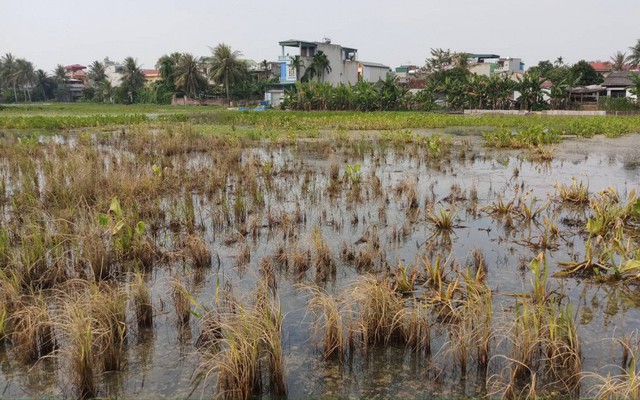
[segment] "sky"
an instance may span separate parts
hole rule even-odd
[[[384,63],[392,68],[407,63],[423,65],[432,47],[472,53],[489,53],[522,58],[527,68],[543,60],[554,60],[562,55],[565,62],[573,63],[582,60],[607,60],[618,50],[625,51],[640,38],[640,27],[636,22],[640,12],[640,0],[324,0],[320,1],[260,0],[73,0],[0,0],[0,55],[7,53],[33,62],[37,68],[52,71],[57,64],[87,64],[107,57],[117,62],[131,55],[145,68],[153,68],[159,56],[176,51],[192,53],[197,56],[210,55],[210,48],[223,42],[242,52],[243,58],[274,61],[280,53],[279,41],[290,39],[319,41],[328,36],[334,43],[358,49],[359,60]]]

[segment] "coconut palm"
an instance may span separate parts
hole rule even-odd
[[[124,61],[124,69],[121,81],[121,85],[126,91],[129,99],[129,103],[133,103],[137,93],[141,89],[142,89],[145,83],[145,77],[140,67],[135,59],[131,57],[127,57]]]
[[[318,51],[313,58],[311,67],[315,72],[318,78],[318,82],[324,81],[324,77],[325,73],[330,73],[332,69],[330,65],[330,61],[324,53],[323,51]]]
[[[295,55],[291,60],[291,65],[294,69],[296,73],[296,79],[300,80],[301,78],[300,74],[301,68],[305,67],[304,62],[300,55]]]
[[[94,88],[99,87],[103,81],[107,79],[104,63],[99,61],[95,61],[89,66],[88,77],[91,83]]]
[[[27,99],[31,102],[31,87],[35,79],[35,73],[34,68],[32,63],[24,59],[17,59],[15,63],[16,65],[16,69],[14,74],[15,82],[22,87],[25,102]]]
[[[631,54],[629,55],[628,60],[629,64],[635,67],[636,67],[640,66],[640,39],[638,39],[635,45],[631,47],[629,47],[629,50],[631,50]]]
[[[207,87],[207,80],[201,72],[197,61],[192,54],[183,54],[180,60],[176,67],[175,74],[176,78],[175,83],[177,87],[185,92],[190,97],[195,98],[199,92]]]
[[[16,84],[17,84],[15,75],[17,70],[16,60],[14,56],[10,53],[6,53],[2,60],[2,68],[0,71],[0,75],[7,86],[11,86],[13,89],[14,97],[14,101],[17,102],[17,95]]]
[[[228,101],[230,98],[230,86],[241,80],[246,74],[247,68],[245,63],[238,58],[242,55],[239,51],[232,51],[231,47],[223,43],[222,43],[212,49],[211,69],[210,76],[213,81],[219,84],[224,84],[226,94]]]
[[[43,100],[47,101],[48,98],[47,93],[52,94],[54,89],[55,83],[51,77],[49,77],[45,71],[39,68],[35,73],[35,88],[42,90]]]
[[[63,65],[58,64],[54,70],[54,77],[58,82],[62,82],[64,83],[67,79],[66,71]]]
[[[108,80],[104,80],[102,83],[101,87],[98,89],[100,90],[102,95],[103,101],[106,101],[110,103],[113,102],[113,88],[111,82]]]
[[[160,58],[156,64],[156,68],[160,71],[160,75],[163,81],[168,84],[169,87],[174,88],[175,84],[175,71],[180,61],[184,54],[178,52],[174,52],[169,55],[164,55]]]
[[[64,66],[58,64],[54,70],[53,78],[56,84],[55,96],[58,101],[68,101],[70,96],[69,89],[67,85],[67,75]]]
[[[615,55],[610,58],[613,65],[612,66],[613,71],[620,71],[624,70],[627,64],[628,58],[626,54],[621,52],[622,51],[618,51]]]

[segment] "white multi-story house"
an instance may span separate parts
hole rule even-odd
[[[330,71],[325,72],[322,77],[322,81],[335,85],[340,83],[349,84],[356,84],[358,81],[358,72],[357,49],[345,47],[336,44],[332,44],[328,39],[323,42],[311,42],[291,39],[279,42],[281,49],[281,54],[278,59],[280,63],[280,82],[283,84],[292,84],[300,80],[312,63],[315,55],[322,51],[329,61]],[[295,56],[299,56],[302,62],[298,70],[293,63]]]
[[[113,87],[119,86],[121,81],[123,70],[124,72],[124,67],[120,64],[110,60],[107,56],[104,60],[105,70],[105,74],[108,80]]]
[[[508,76],[517,76],[524,73],[524,67],[525,65],[520,58],[504,57],[494,54],[469,54],[468,63],[469,61],[469,71],[478,75],[491,76],[495,75]]]
[[[279,68],[272,68],[272,70],[279,70],[279,85],[273,87],[265,92],[265,100],[274,106],[278,106],[284,94],[286,88],[292,86],[297,82],[301,80],[308,68],[312,65],[314,57],[321,51],[326,57],[330,68],[318,77],[317,74],[314,78],[322,82],[334,85],[342,84],[355,85],[361,80],[375,82],[386,77],[391,71],[389,67],[382,64],[362,61],[358,61],[358,49],[331,43],[329,39],[317,42],[292,39],[279,42],[281,53],[278,58]],[[299,60],[298,67],[295,60]]]

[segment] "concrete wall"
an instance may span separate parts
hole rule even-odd
[[[362,80],[369,82],[376,82],[381,79],[384,80],[390,72],[388,68],[381,67],[375,66],[368,66],[363,64],[362,71]]]
[[[541,115],[564,116],[605,116],[607,112],[603,111],[586,111],[564,110],[552,110],[536,112],[533,112],[521,110],[488,110],[476,109],[474,110],[464,110],[464,115],[498,114],[507,115],[523,115],[536,114]]]
[[[323,43],[318,43],[317,51],[321,51],[326,55],[332,70],[324,75],[323,82],[329,83],[335,86],[340,83],[356,85],[358,78],[358,65],[357,61],[343,60],[343,46]],[[311,61],[309,63],[305,62],[306,65],[310,65]]]
[[[491,70],[492,68],[491,63],[480,63],[472,65],[469,69],[469,71],[478,75],[487,76],[487,77],[491,76]]]
[[[105,74],[107,78],[107,79],[111,84],[114,87],[119,86],[121,81],[122,74],[118,72],[116,72],[116,66],[114,65],[110,65],[105,68]]]
[[[205,100],[193,99],[186,97],[179,98],[174,96],[172,99],[171,105],[184,105],[205,106],[209,106],[213,105],[222,106],[228,105],[227,99],[207,99]]]
[[[264,100],[268,102],[272,107],[277,108],[279,107],[284,99],[284,94],[285,96],[284,90],[276,89],[265,91]]]

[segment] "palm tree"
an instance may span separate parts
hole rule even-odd
[[[35,79],[35,73],[34,68],[32,63],[24,59],[17,59],[15,63],[16,65],[16,70],[14,74],[15,78],[15,82],[21,86],[23,91],[24,99],[26,102],[27,98],[31,102],[31,92],[30,94],[31,87]]]
[[[45,71],[39,68],[35,73],[35,88],[39,88],[42,92],[44,102],[47,101],[47,92],[51,93],[53,90],[54,83],[51,77],[49,77]]]
[[[173,91],[175,84],[175,71],[180,61],[184,54],[178,52],[174,52],[169,55],[164,55],[160,58],[156,64],[156,68],[159,69],[162,80],[165,81],[172,90]]]
[[[613,71],[620,71],[624,70],[627,64],[628,58],[626,54],[619,51],[615,54],[615,55],[610,58],[613,65],[612,66]]]
[[[94,61],[89,67],[88,77],[91,82],[93,87],[97,87],[101,85],[103,81],[107,79],[104,63],[98,61]]]
[[[14,101],[17,102],[16,78],[15,76],[17,69],[16,60],[14,56],[10,53],[6,53],[2,60],[2,68],[0,71],[0,75],[5,82],[13,87],[14,97]]]
[[[121,83],[122,87],[126,89],[129,99],[129,103],[133,103],[137,93],[145,84],[145,77],[140,67],[135,59],[131,57],[127,57],[124,61],[124,71],[122,77]]]
[[[638,39],[635,45],[628,48],[632,51],[628,58],[628,62],[633,66],[636,67],[640,66],[640,39]]]
[[[318,77],[318,82],[324,81],[324,77],[325,73],[331,72],[332,68],[331,68],[329,60],[323,51],[319,51],[314,55],[311,67],[315,72]]]
[[[300,55],[295,55],[291,60],[291,65],[294,69],[296,73],[296,79],[300,81],[301,77],[300,74],[301,68],[305,67],[304,62]]]
[[[54,78],[53,78],[57,85],[56,92],[55,96],[58,101],[69,101],[69,90],[66,84],[67,78],[65,67],[59,64],[58,64],[54,71]]]
[[[111,82],[108,80],[104,80],[101,85],[100,90],[102,95],[103,101],[108,101],[110,104],[113,100],[113,88]]]
[[[55,69],[54,71],[54,75],[55,79],[59,82],[65,82],[67,78],[65,69],[62,65],[58,64]]]
[[[195,98],[200,90],[206,87],[207,81],[199,69],[198,61],[190,54],[183,54],[176,68],[175,73],[176,78],[175,83],[177,87],[185,92],[190,97]]]
[[[245,63],[238,58],[242,55],[239,51],[232,51],[230,46],[222,43],[212,49],[212,59],[210,76],[215,83],[224,84],[228,101],[230,98],[230,85],[231,85],[239,81],[246,73],[247,68]]]

